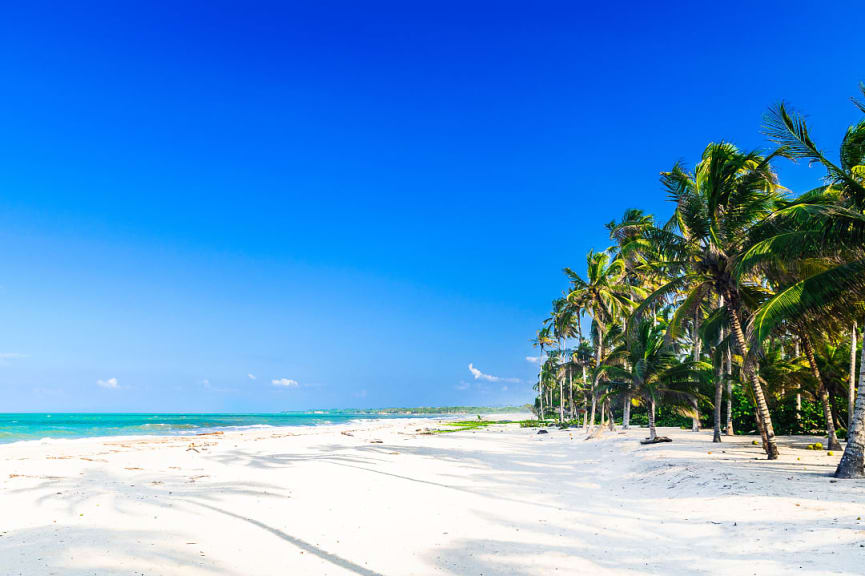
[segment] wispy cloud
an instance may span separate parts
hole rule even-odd
[[[251,380],[256,380],[257,378],[254,374],[250,373],[248,373],[248,378]]]
[[[537,364],[539,360],[539,356],[526,356],[525,358],[527,362],[535,364]]]
[[[299,384],[296,380],[285,378],[281,378],[277,379],[273,379],[272,383],[274,386],[290,388],[295,388],[299,386]]]
[[[468,366],[468,368],[475,380],[482,380],[490,382],[510,382],[515,383],[519,382],[519,378],[506,378],[483,373],[482,371],[474,367],[472,362]]]
[[[471,384],[467,382],[463,381],[459,381],[461,382],[453,387],[459,391],[464,391],[470,388]]]
[[[106,380],[97,380],[97,385],[104,388],[111,389],[117,389],[119,386],[118,380],[115,376]]]
[[[217,385],[212,384],[209,379],[202,379],[201,382],[202,387],[211,392],[220,393],[230,393],[239,391],[236,388],[224,387]]]

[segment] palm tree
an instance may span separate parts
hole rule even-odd
[[[558,344],[558,352],[557,356],[560,368],[559,381],[560,400],[559,405],[559,418],[560,422],[564,422],[564,395],[563,390],[567,369],[567,363],[564,344],[567,339],[573,337],[577,332],[574,321],[575,315],[575,307],[569,303],[566,298],[558,298],[553,303],[553,310],[549,318],[545,322],[552,330],[552,336]]]
[[[583,397],[584,411],[584,420],[583,425],[587,430],[589,421],[588,404],[585,397],[585,393],[590,390],[588,374],[588,371],[593,369],[592,362],[595,355],[591,344],[587,341],[581,339],[573,355],[575,363],[580,366],[582,374],[580,390]]]
[[[595,336],[596,364],[600,365],[604,350],[603,342],[607,327],[624,311],[632,307],[628,287],[622,283],[625,273],[624,262],[620,259],[612,259],[607,251],[597,253],[590,251],[587,255],[587,279],[583,280],[580,276],[569,268],[563,269],[571,284],[567,299],[577,309],[586,311],[591,315]],[[596,388],[598,375],[592,381],[592,410],[591,425],[594,426],[595,405],[597,400]]]
[[[764,157],[755,152],[743,153],[730,143],[709,144],[692,174],[677,163],[670,172],[663,173],[662,181],[676,206],[673,219],[667,226],[646,232],[662,256],[651,264],[669,276],[669,281],[647,297],[634,316],[639,318],[648,307],[678,294],[684,296],[670,324],[671,335],[677,335],[683,324],[699,307],[723,297],[734,344],[743,357],[747,357],[748,349],[742,322],[748,315],[747,299],[752,291],[759,290],[760,285],[734,274],[739,259],[747,252],[750,228],[771,214],[779,197],[777,179],[770,166],[771,157]],[[752,365],[745,362],[745,377],[752,387],[763,445],[769,459],[777,459],[778,451],[770,414],[764,393]]]
[[[645,274],[647,270],[645,252],[649,246],[644,233],[654,227],[654,217],[638,209],[626,209],[620,222],[612,221],[605,225],[609,231],[610,239],[616,241],[615,247],[611,249],[615,253],[615,257],[623,261],[625,269],[625,281],[628,285],[630,299],[633,303],[646,295],[645,288],[652,280]],[[629,428],[631,402],[631,393],[626,390],[623,394],[623,411],[622,426],[624,430]]]
[[[711,377],[709,364],[686,357],[680,360],[666,341],[666,326],[645,319],[640,321],[629,334],[628,341],[617,346],[608,357],[607,362],[599,369],[609,377],[607,387],[611,389],[624,388],[633,392],[647,407],[649,422],[649,442],[656,441],[655,411],[661,400],[682,412],[690,413],[693,399],[700,397],[700,387]]]
[[[721,420],[723,396],[723,389],[725,381],[729,384],[729,380],[725,375],[725,363],[727,359],[728,341],[726,336],[729,332],[726,328],[726,321],[727,315],[725,310],[723,297],[719,297],[718,307],[709,313],[700,330],[701,334],[699,336],[708,348],[714,343],[715,347],[711,356],[715,371],[715,379],[713,415],[713,442],[721,443]],[[730,394],[728,390],[728,403]],[[728,417],[730,409],[728,404]],[[694,360],[699,359],[696,355]]]
[[[538,358],[539,371],[538,376],[539,408],[539,420],[545,420],[545,415],[543,398],[544,396],[543,376],[544,368],[544,351],[545,347],[550,345],[554,342],[550,337],[550,330],[548,326],[544,326],[542,329],[538,330],[536,338],[530,341],[534,347],[539,348],[540,352]]]
[[[841,143],[838,163],[832,161],[814,144],[805,120],[782,103],[770,110],[764,122],[767,135],[780,146],[779,152],[794,160],[804,159],[811,163],[819,163],[826,169],[825,186],[804,195],[798,200],[780,210],[759,228],[762,237],[742,260],[741,269],[747,273],[757,269],[796,266],[800,276],[777,292],[754,317],[754,340],[764,338],[775,326],[792,319],[817,318],[847,319],[848,323],[862,317],[865,294],[865,213],[865,119],[849,127]],[[848,431],[847,447],[836,471],[837,478],[865,477],[865,391],[861,377],[858,396]],[[865,113],[863,102],[854,101],[859,109]]]

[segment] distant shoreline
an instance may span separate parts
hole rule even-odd
[[[0,413],[0,444],[8,444],[21,441],[62,440],[108,437],[171,436],[192,435],[221,431],[287,427],[333,425],[370,420],[394,420],[402,418],[421,418],[452,417],[470,414],[492,416],[528,412],[517,408],[507,411],[497,408],[444,407],[435,412],[432,408],[419,409],[321,410],[297,412],[263,413],[57,413]]]

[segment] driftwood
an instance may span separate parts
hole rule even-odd
[[[668,442],[672,442],[671,438],[663,436],[659,436],[653,439],[646,438],[646,439],[640,441],[641,444],[646,445],[662,443]]]

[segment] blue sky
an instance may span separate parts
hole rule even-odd
[[[679,158],[693,164],[708,141],[726,139],[746,148],[765,146],[758,127],[767,106],[783,98],[810,114],[816,138],[833,152],[846,126],[858,117],[847,99],[865,77],[861,64],[860,6],[855,3],[601,3],[420,2],[147,2],[20,3],[5,7],[0,34],[0,410],[272,411],[308,408],[520,403],[529,401],[536,367],[525,360],[534,353],[528,343],[553,298],[564,288],[562,266],[584,267],[584,252],[608,245],[603,224],[632,206],[668,214],[657,176]],[[796,191],[815,185],[819,170],[781,165],[782,182]]]

